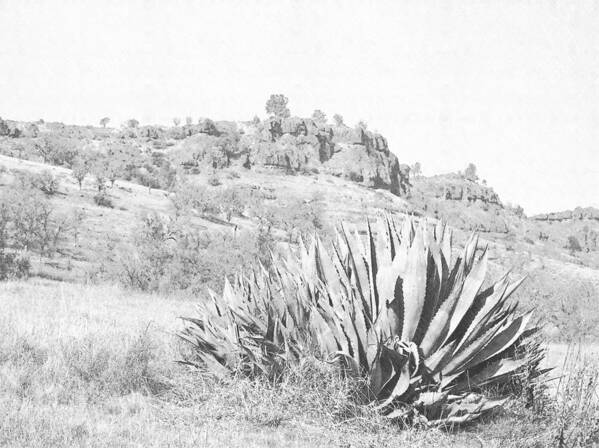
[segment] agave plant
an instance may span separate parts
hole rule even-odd
[[[488,398],[483,392],[493,386],[507,385],[525,371],[536,373],[543,353],[536,342],[527,342],[538,329],[529,327],[531,313],[518,313],[517,304],[507,301],[522,281],[510,282],[506,274],[494,284],[484,284],[488,261],[488,249],[479,247],[478,237],[473,235],[453,262],[450,228],[440,224],[430,230],[424,223],[416,227],[410,219],[401,226],[389,217],[379,222],[375,232],[369,223],[364,236],[346,226],[342,226],[331,251],[316,237],[308,247],[301,243],[298,252],[290,251],[284,259],[275,260],[275,274],[263,272],[247,277],[239,276],[233,286],[227,283],[221,296],[211,293],[212,303],[201,305],[199,319],[187,319],[189,324],[181,336],[194,345],[202,366],[215,371],[232,371],[240,368],[247,373],[265,372],[271,375],[308,352],[337,361],[346,374],[367,379],[369,400],[385,415],[404,421],[419,421],[437,425],[467,422],[503,404],[506,398]]]

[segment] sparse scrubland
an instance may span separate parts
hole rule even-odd
[[[365,122],[350,128],[337,113],[331,125],[318,109],[309,120],[291,116],[285,96],[273,95],[266,104],[270,119],[236,123],[174,119],[174,127],[141,125],[135,118],[116,130],[105,117],[99,127],[66,126],[60,123],[0,121],[0,445],[20,447],[75,446],[331,446],[347,447],[418,446],[576,447],[599,444],[598,366],[592,357],[599,337],[597,217],[591,208],[527,218],[520,206],[503,205],[495,192],[480,180],[472,163],[464,172],[424,178],[418,166],[401,165],[382,135],[368,131]],[[375,223],[387,222],[387,231],[375,230]],[[480,232],[480,240],[470,238],[471,230]],[[520,288],[515,280],[527,276]]]

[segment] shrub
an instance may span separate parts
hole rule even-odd
[[[38,191],[22,185],[16,185],[4,190],[0,193],[0,242],[3,248],[23,249],[27,251],[36,251],[44,255],[52,255],[56,250],[58,245],[73,228],[73,223],[70,217],[58,214],[54,211],[51,202]]]
[[[210,215],[216,215],[220,213],[225,215],[226,220],[230,222],[233,216],[242,216],[246,209],[249,208],[252,201],[251,194],[247,189],[237,186],[229,186],[216,189],[208,188],[202,185],[196,185],[189,183],[183,183],[176,188],[171,199],[175,208],[177,216],[183,216],[191,214]]]
[[[67,138],[52,134],[53,135],[45,135],[35,142],[35,145],[38,155],[43,159],[44,163],[49,163],[55,165],[70,167],[78,154],[78,147],[79,143],[73,139]]]
[[[95,204],[101,207],[111,208],[115,208],[112,199],[104,192],[100,192],[102,193],[95,194],[93,199]]]
[[[178,221],[166,216],[153,213],[143,218],[133,237],[132,246],[119,255],[119,277],[122,283],[128,287],[148,291],[161,291],[190,290],[198,292],[207,286],[218,288],[223,277],[229,276],[242,267],[250,270],[257,265],[260,260],[265,259],[273,248],[272,236],[265,232],[201,232],[195,230],[183,221]]]
[[[49,170],[45,170],[40,173],[33,175],[32,180],[33,186],[49,196],[54,195],[58,191],[59,183],[55,176]]]
[[[359,183],[364,181],[363,175],[352,170],[350,170],[348,174],[348,179],[354,182],[358,182]]]
[[[208,214],[215,214],[219,212],[219,206],[217,197],[215,192],[202,185],[196,185],[187,182],[181,184],[175,189],[174,194],[171,198],[176,211],[177,216],[187,215],[191,213]]]
[[[8,252],[3,249],[0,249],[0,280],[17,279],[25,278],[29,276],[31,265],[29,259],[26,254]]]
[[[575,236],[571,235],[569,237],[568,235],[567,243],[565,247],[567,249],[572,253],[576,252],[580,252],[582,251],[582,247],[579,241]]]
[[[248,202],[246,191],[241,188],[235,187],[228,187],[223,189],[218,193],[216,198],[220,211],[225,214],[226,219],[229,223],[233,216],[241,216],[244,212]]]
[[[311,234],[318,233],[324,238],[325,230],[325,220],[324,216],[325,210],[324,205],[320,197],[317,195],[307,201],[300,199],[290,200],[285,206],[278,209],[277,218],[275,222],[276,226],[282,228],[286,231],[290,243],[297,242],[302,237],[305,241]]]
[[[8,136],[10,133],[10,129],[8,125],[5,120],[3,120],[0,116],[0,136]]]
[[[218,174],[214,173],[208,177],[207,183],[212,186],[218,186],[222,184],[221,180],[220,179],[217,175]]]
[[[388,219],[377,228],[376,238],[369,225],[365,246],[360,236],[344,227],[331,254],[317,238],[307,249],[301,246],[298,254],[290,252],[284,260],[275,259],[276,275],[259,272],[248,278],[238,276],[232,284],[226,282],[222,295],[212,294],[212,301],[201,303],[199,318],[186,319],[187,327],[180,335],[195,348],[198,358],[194,365],[220,375],[235,372],[251,376],[265,375],[276,380],[287,367],[314,353],[321,358],[335,361],[347,376],[365,379],[364,395],[384,415],[404,423],[415,422],[436,426],[466,423],[504,404],[513,381],[526,373],[536,376],[542,355],[534,343],[527,342],[537,329],[528,327],[531,313],[520,314],[506,301],[522,281],[511,283],[505,276],[493,285],[483,287],[488,261],[486,248],[477,258],[478,239],[473,235],[452,267],[451,236],[448,228],[439,225],[433,232],[421,227],[415,229],[407,219],[400,233],[395,222]],[[495,389],[494,399],[484,391],[490,387]]]

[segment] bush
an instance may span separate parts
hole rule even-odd
[[[28,278],[31,266],[30,261],[26,254],[8,252],[3,249],[0,249],[0,280]]]
[[[153,213],[143,218],[134,234],[131,247],[121,252],[118,257],[118,277],[125,286],[146,291],[163,291],[190,290],[201,293],[206,286],[219,291],[222,286],[222,279],[226,276],[232,276],[237,269],[243,268],[251,270],[259,261],[266,260],[274,245],[274,240],[268,232],[204,232],[197,231],[184,222]]]
[[[50,201],[38,191],[24,185],[15,185],[0,192],[0,248],[4,249],[8,248],[21,249],[28,251],[36,251],[44,255],[52,255],[68,232],[72,231],[74,226],[73,220],[68,216],[57,214],[54,210]]]
[[[580,252],[582,251],[582,247],[578,239],[574,236],[570,235],[569,237],[568,235],[567,243],[565,247],[567,249],[572,253],[576,252]]]
[[[112,199],[104,192],[100,192],[102,193],[95,194],[93,199],[95,204],[101,207],[111,208],[115,208]]]
[[[196,185],[189,183],[183,183],[175,189],[174,194],[171,198],[176,211],[176,216],[182,216],[191,214],[210,215],[224,214],[226,220],[230,222],[233,216],[242,216],[246,209],[249,208],[253,200],[251,193],[245,188],[237,186],[233,186],[216,189],[208,188],[202,185]]]
[[[275,204],[268,204],[263,197],[249,197],[244,200],[252,216],[258,220],[261,226],[268,228],[276,228],[284,230],[287,236],[288,243],[297,243],[301,237],[305,240],[317,231],[325,241],[329,234],[329,230],[326,225],[325,212],[324,204],[319,194],[316,194],[308,200],[304,200],[300,198],[289,198],[286,202]]]
[[[187,215],[191,213],[198,213],[202,215],[207,214],[215,214],[219,212],[219,206],[216,192],[202,185],[195,185],[187,182],[181,184],[175,189],[174,194],[171,198],[177,216]]]
[[[220,186],[222,183],[220,179],[216,174],[217,173],[213,173],[212,175],[208,177],[207,183],[212,186]]]
[[[348,174],[348,179],[354,182],[358,182],[359,183],[364,181],[363,175],[352,170],[350,170]]]
[[[40,173],[35,175],[32,180],[33,186],[49,196],[54,195],[58,191],[59,183],[55,176],[49,170],[45,170]]]
[[[79,152],[79,142],[74,139],[67,138],[52,134],[41,137],[35,144],[38,155],[43,159],[44,163],[49,163],[54,165],[71,167]]]

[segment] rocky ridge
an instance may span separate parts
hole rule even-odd
[[[536,215],[531,218],[537,221],[559,221],[557,222],[573,220],[592,220],[599,221],[599,209],[592,207],[578,207],[572,210],[569,210]]]
[[[409,166],[400,164],[396,156],[390,151],[387,141],[382,135],[360,128],[319,124],[311,119],[292,117],[283,119],[272,118],[261,123],[243,122],[239,123],[217,122],[209,126],[204,125],[182,142],[180,146],[171,151],[176,160],[185,167],[198,169],[206,165],[216,169],[237,164],[250,169],[255,166],[271,167],[285,170],[289,173],[316,172],[326,173],[358,182],[368,187],[387,189],[398,196],[405,196],[410,189]]]

